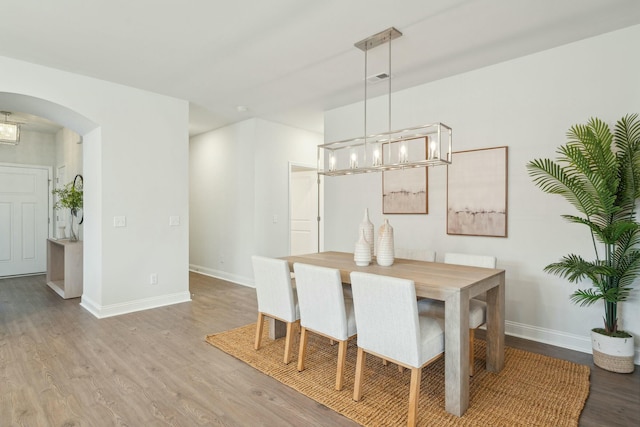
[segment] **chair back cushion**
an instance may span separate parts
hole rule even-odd
[[[382,356],[416,367],[421,367],[420,343],[421,339],[418,317],[414,281],[358,272],[351,272],[351,278],[354,306],[358,331],[357,343],[359,347]]]
[[[413,260],[426,261],[431,262],[435,262],[436,258],[436,252],[428,250],[417,249],[395,248],[395,257]]]
[[[290,271],[287,260],[283,260],[259,256],[252,256],[254,275],[258,304],[258,310],[263,313],[277,317],[284,321],[291,322],[298,320],[299,316],[295,295],[292,285]]]
[[[356,333],[356,327],[352,301],[349,299],[345,302],[340,274],[340,270],[299,263],[294,263],[294,269],[297,293],[300,309],[300,320],[303,327],[307,328],[339,340],[345,340]]]
[[[450,264],[454,264],[471,266],[475,267],[492,268],[496,268],[496,257],[492,256],[478,255],[467,254],[453,253],[445,253],[444,263]]]
[[[497,259],[493,256],[466,254],[454,253],[446,253],[444,260],[445,263],[487,268],[496,268]],[[478,304],[478,301],[485,301],[487,296],[483,293],[474,297],[475,301],[471,300],[470,321],[470,326],[473,330],[486,322],[486,305]]]

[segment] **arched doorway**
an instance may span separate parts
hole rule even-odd
[[[68,149],[62,149],[65,159],[57,164],[55,160],[46,158],[54,152],[34,156],[30,151],[42,149],[44,145],[35,145],[34,137],[35,133],[23,132],[21,143],[11,147],[2,147],[6,154],[0,161],[0,206],[0,226],[3,235],[0,247],[0,276],[40,273],[46,269],[46,237],[57,237],[53,231],[56,224],[51,195],[51,190],[55,187],[58,177],[64,181],[67,177],[60,177],[61,170],[69,170],[74,173],[82,170],[82,149],[75,150],[75,159],[67,158]],[[0,92],[0,110],[18,112],[32,120],[37,120],[42,117],[60,125],[59,137],[63,143],[69,138],[73,138],[73,143],[80,143],[84,140],[79,132],[87,134],[98,126],[78,113],[58,104],[40,98],[14,93]],[[92,211],[90,204],[85,206],[85,210]],[[24,144],[31,144],[30,148],[23,149]],[[65,181],[57,184],[64,185]]]

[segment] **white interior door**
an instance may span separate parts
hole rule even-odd
[[[49,170],[42,168],[0,166],[0,276],[6,276],[37,273],[46,271],[46,241],[48,234],[48,190]]]
[[[291,255],[314,253],[318,251],[318,232],[317,209],[318,197],[317,174],[316,169],[296,167],[292,167],[290,175],[290,250]]]

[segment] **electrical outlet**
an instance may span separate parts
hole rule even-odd
[[[157,285],[158,281],[157,273],[151,273],[150,276],[149,283],[152,285]]]

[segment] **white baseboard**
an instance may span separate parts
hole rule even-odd
[[[565,333],[560,331],[537,327],[510,321],[505,321],[505,334],[556,346],[586,353],[591,353],[591,341],[588,335],[583,336]]]
[[[96,317],[100,319],[129,313],[139,311],[156,308],[179,303],[191,301],[191,296],[189,291],[148,298],[103,306],[101,306],[83,295],[81,299],[80,305]]]
[[[592,347],[590,335],[590,329],[586,330],[589,335],[577,335],[549,329],[537,327],[510,321],[505,321],[505,331],[506,335],[514,336],[551,345],[590,354],[592,353]],[[634,364],[640,365],[640,347],[635,346]]]
[[[227,281],[244,286],[255,288],[255,285],[253,279],[242,276],[237,275],[222,271],[201,266],[193,264],[189,264],[189,270],[197,273],[216,278]]]

